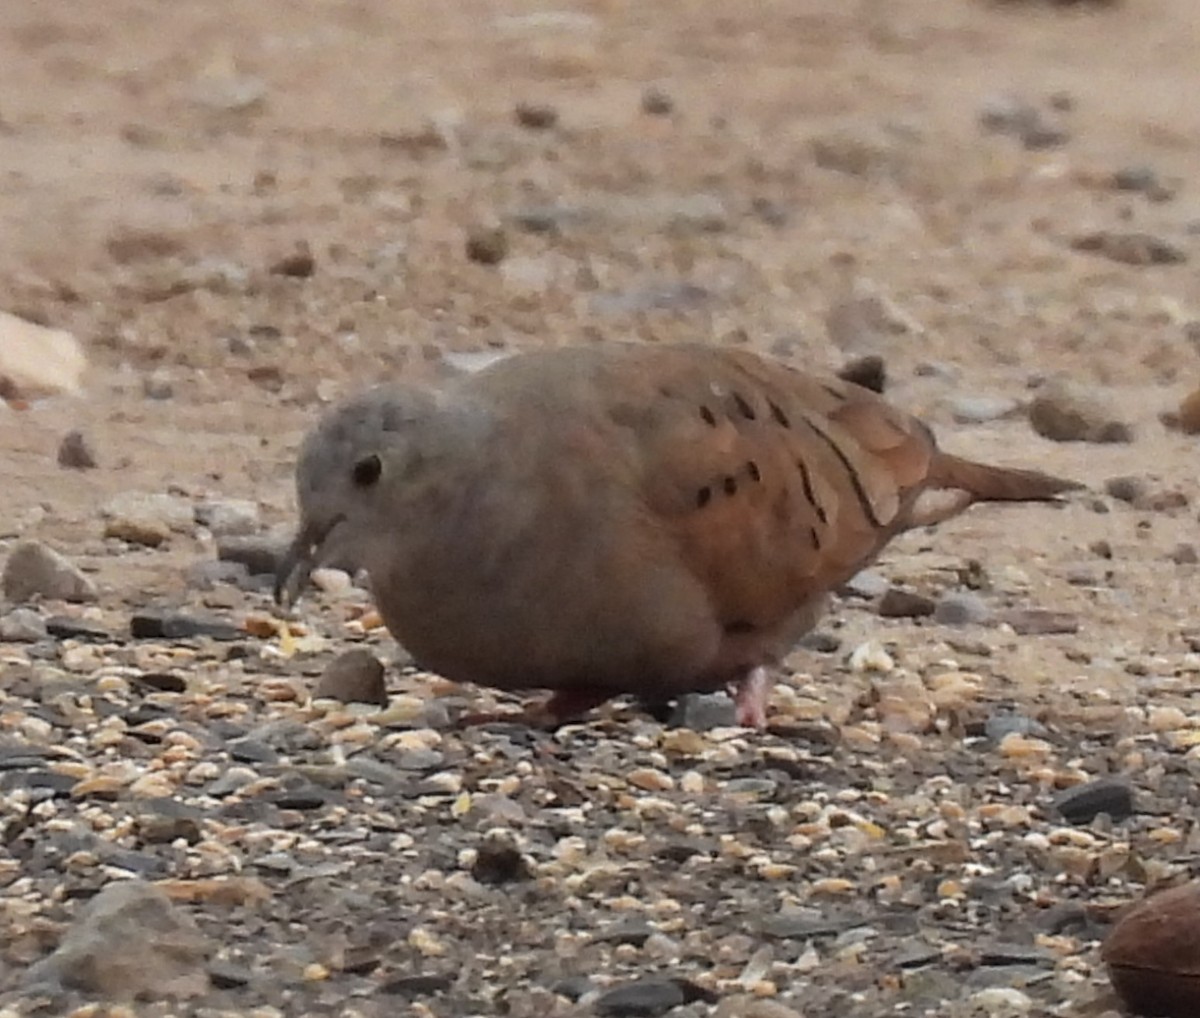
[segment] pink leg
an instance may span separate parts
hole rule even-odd
[[[765,668],[760,666],[754,668],[733,684],[733,696],[736,707],[736,718],[739,725],[763,730],[767,728],[767,703],[773,683]]]

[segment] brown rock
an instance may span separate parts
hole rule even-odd
[[[1195,434],[1200,433],[1200,387],[1187,395],[1181,402],[1179,406],[1176,419],[1179,429],[1188,434]]]
[[[95,457],[83,433],[77,430],[72,430],[65,435],[61,441],[57,453],[57,463],[64,468],[84,470],[96,468],[97,464]]]
[[[508,237],[502,228],[479,228],[471,231],[467,237],[465,247],[467,257],[472,261],[480,264],[491,265],[499,264],[508,254]]]
[[[884,393],[887,379],[886,364],[883,357],[878,355],[867,355],[848,362],[838,371],[838,376],[844,380],[860,385],[877,393]]]
[[[883,617],[901,618],[906,617],[912,618],[932,615],[936,608],[936,602],[928,596],[898,587],[890,587],[883,595],[877,606],[877,613]]]
[[[383,665],[370,651],[356,648],[345,652],[330,662],[321,676],[314,691],[314,696],[337,699],[343,702],[359,702],[384,706],[388,703]]]
[[[295,278],[308,278],[314,274],[316,267],[316,260],[307,242],[302,241],[296,245],[294,250],[271,265],[270,270],[271,274]]]
[[[1119,232],[1102,230],[1077,237],[1071,244],[1072,248],[1078,251],[1094,253],[1124,264],[1142,266],[1180,263],[1187,261],[1187,254],[1175,245],[1149,234],[1138,232]]]
[[[514,110],[515,121],[521,126],[533,130],[548,130],[556,126],[559,120],[558,110],[548,104],[523,102],[517,104]]]
[[[1200,882],[1194,881],[1153,895],[1133,905],[1116,924],[1102,946],[1101,953],[1117,993],[1133,1013],[1171,1018],[1193,1018],[1200,1013]]]

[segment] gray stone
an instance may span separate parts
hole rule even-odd
[[[261,527],[261,512],[257,503],[250,500],[229,499],[209,501],[195,507],[194,514],[196,522],[204,526],[217,537],[253,534]]]
[[[194,512],[190,502],[180,497],[162,493],[125,492],[111,499],[101,510],[105,519],[104,536],[148,547],[158,547],[168,540],[172,532],[190,533],[194,526]]]
[[[881,598],[876,608],[879,615],[883,617],[902,618],[913,618],[929,616],[935,612],[936,604],[933,599],[923,594],[898,587],[890,587]]]
[[[978,596],[968,593],[950,593],[939,599],[934,609],[933,620],[941,625],[958,626],[985,624],[991,619],[992,613],[987,604]]]
[[[843,586],[840,592],[844,594],[870,600],[884,595],[890,588],[890,583],[884,576],[874,570],[864,569],[852,576]]]
[[[245,585],[250,577],[250,571],[243,563],[218,560],[202,560],[189,566],[185,573],[186,581],[190,587],[199,590],[208,590],[220,583],[224,583],[240,587]]]
[[[251,574],[274,574],[287,548],[287,541],[263,535],[249,537],[231,536],[218,540],[217,547],[218,559],[225,562],[239,563],[247,568]]]
[[[1115,499],[1131,504],[1140,501],[1147,493],[1147,484],[1144,479],[1130,475],[1121,475],[1112,477],[1106,480],[1104,485],[1106,493]]]
[[[1120,419],[1110,401],[1098,391],[1061,380],[1049,384],[1035,398],[1029,406],[1029,420],[1035,431],[1041,436],[1057,442],[1124,443],[1132,441],[1133,435],[1131,426]]]
[[[254,782],[259,780],[260,775],[246,767],[231,767],[206,788],[206,794],[218,798],[223,798],[239,791]]]
[[[667,722],[671,727],[686,728],[699,732],[721,727],[732,727],[736,725],[736,710],[734,702],[725,693],[698,694],[698,693],[681,695],[676,702]]]
[[[97,466],[97,462],[88,442],[82,432],[75,430],[71,430],[61,440],[57,453],[57,461],[59,465],[67,469],[77,469],[81,470],[92,469]]]
[[[18,607],[0,618],[0,642],[33,643],[47,637],[48,629],[45,621],[39,613],[29,608]]]
[[[127,1001],[194,997],[208,991],[209,981],[205,968],[213,947],[188,915],[175,907],[161,890],[140,880],[132,880],[109,884],[85,906],[54,953],[28,970],[25,980],[29,986],[47,985],[75,989],[109,999]]]
[[[8,558],[1,581],[5,597],[12,602],[25,602],[37,597],[78,602],[95,600],[97,596],[96,585],[66,558],[38,541],[25,541],[18,545]]]
[[[978,396],[958,396],[950,402],[950,411],[955,422],[963,424],[977,424],[990,422],[1011,416],[1020,410],[1020,403],[1013,398]]]
[[[1007,735],[1015,733],[1022,735],[1041,735],[1045,733],[1044,726],[1035,720],[1012,710],[997,710],[986,719],[984,726],[984,732],[988,739],[999,744]]]
[[[1111,778],[1100,778],[1070,788],[1059,794],[1055,801],[1055,807],[1065,820],[1076,825],[1088,825],[1101,813],[1107,814],[1113,821],[1119,822],[1131,816],[1135,811],[1132,787],[1124,780]]]
[[[686,1002],[686,997],[681,986],[669,979],[648,978],[625,984],[610,990],[600,996],[593,1005],[594,1012],[598,1015],[614,1018],[650,1018],[665,1014]]]

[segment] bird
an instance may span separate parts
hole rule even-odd
[[[332,562],[366,571],[377,608],[388,629],[420,666],[452,681],[505,690],[548,690],[550,695],[528,715],[557,726],[626,693],[660,703],[694,692],[730,691],[739,725],[761,729],[768,725],[768,701],[780,662],[825,614],[831,593],[873,560],[896,534],[950,518],[977,501],[1050,501],[1082,484],[1035,470],[983,464],[941,450],[929,426],[863,386],[739,349],[710,343],[608,343],[528,349],[435,385],[385,381],[349,396],[328,410],[302,440],[294,474],[300,524],[276,572],[275,601],[293,605],[316,565]]]

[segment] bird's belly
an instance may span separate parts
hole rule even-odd
[[[453,680],[510,689],[524,688],[640,690],[647,684],[678,689],[694,684],[716,656],[722,635],[702,587],[685,571],[648,560],[626,562],[605,553],[592,540],[560,543],[568,552],[556,561],[534,555],[514,555],[485,562],[464,560],[456,549],[438,565],[430,561],[375,585],[379,610],[391,633],[422,666]]]

